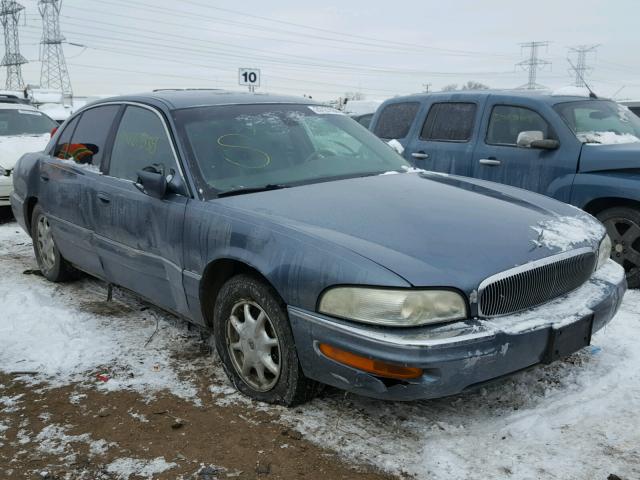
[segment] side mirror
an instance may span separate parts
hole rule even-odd
[[[392,149],[398,153],[399,155],[403,155],[405,149],[399,141],[395,139],[394,139],[387,141],[387,145]]]
[[[538,140],[531,143],[530,147],[535,149],[554,150],[560,148],[560,143],[558,140],[550,139],[545,139],[541,140]]]
[[[164,198],[166,194],[168,182],[164,170],[164,166],[158,164],[154,164],[143,169],[137,172],[138,176],[138,181],[135,186],[144,193],[152,197],[160,199]]]
[[[559,148],[560,144],[558,140],[550,139],[545,139],[543,131],[524,131],[519,133],[517,140],[518,147],[551,150]]]
[[[541,131],[523,131],[518,134],[517,141],[517,146],[525,148],[531,148],[533,142],[538,141],[544,140],[544,133]]]

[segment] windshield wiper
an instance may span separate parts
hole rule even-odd
[[[254,193],[281,189],[288,188],[288,185],[280,184],[268,184],[263,186],[251,187],[244,187],[221,192],[217,193],[217,197],[222,197]]]

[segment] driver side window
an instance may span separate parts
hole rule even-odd
[[[163,124],[157,114],[145,108],[133,106],[127,106],[118,128],[114,142],[109,169],[109,175],[115,177],[136,182],[138,178],[138,171],[155,164],[162,165],[167,173],[172,169],[177,172],[177,164]]]
[[[497,145],[516,146],[519,133],[526,131],[542,131],[545,139],[553,137],[550,126],[538,113],[528,108],[503,105],[497,105],[492,110],[486,138],[486,143],[492,145]]]

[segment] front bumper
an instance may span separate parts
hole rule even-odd
[[[10,204],[10,196],[13,190],[12,176],[0,176],[0,207],[9,206]]]
[[[369,397],[392,400],[409,400],[435,398],[456,394],[470,387],[526,368],[539,363],[543,360],[553,328],[560,328],[593,315],[593,334],[605,326],[616,314],[626,290],[624,270],[610,260],[578,289],[565,296],[524,313],[489,319],[475,319],[443,325],[407,329],[379,328],[339,320],[290,306],[288,310],[300,362],[306,376],[326,384]],[[387,380],[338,363],[324,356],[318,348],[321,342],[362,356],[398,365],[423,368],[424,374],[420,378],[407,381]]]

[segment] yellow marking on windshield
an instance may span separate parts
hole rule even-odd
[[[264,163],[259,165],[246,165],[242,163],[238,160],[227,157],[225,152],[224,157],[226,161],[230,163],[244,168],[248,168],[259,169],[267,167],[271,162],[271,158],[269,154],[261,150],[251,147],[224,143],[223,139],[230,137],[250,138],[246,136],[239,134],[227,134],[220,136],[217,140],[217,144],[224,148],[228,148],[243,149],[255,152],[263,156],[264,158]]]

